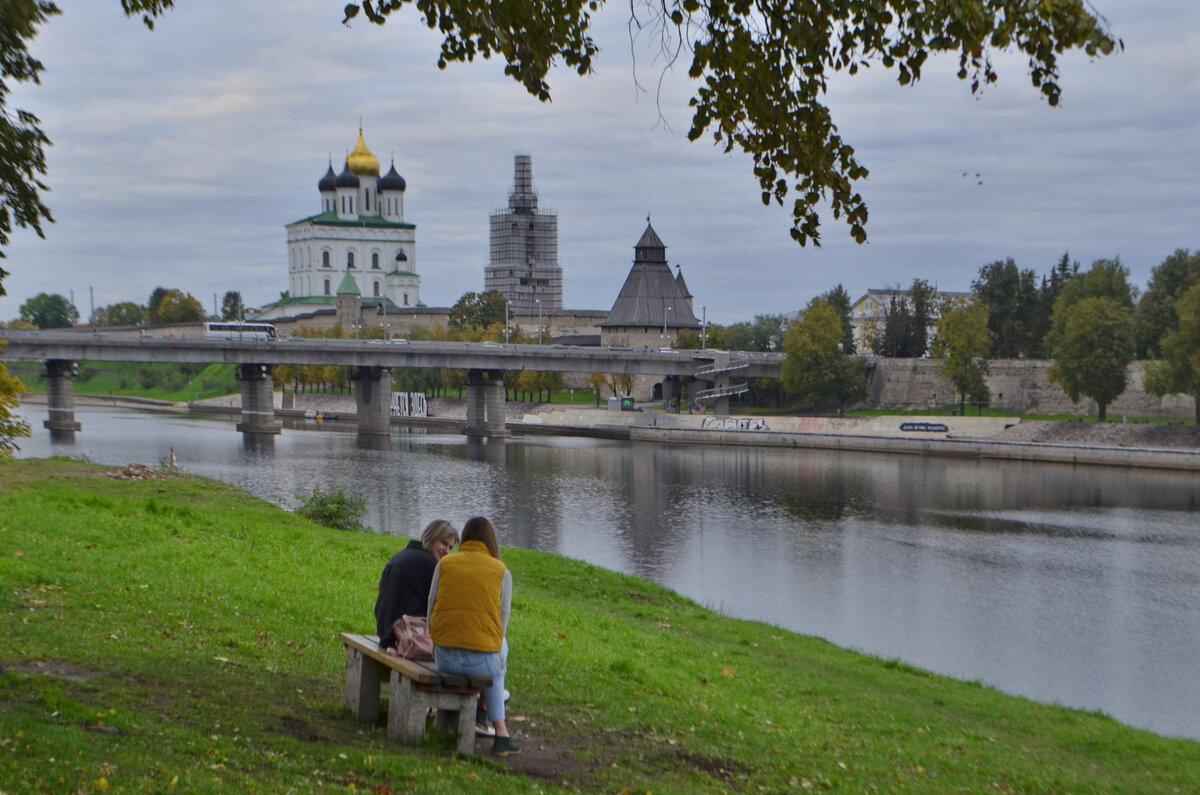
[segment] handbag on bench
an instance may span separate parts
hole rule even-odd
[[[423,617],[404,615],[393,623],[393,627],[396,649],[398,656],[411,660],[426,661],[434,661],[433,642],[429,632],[427,619]]]

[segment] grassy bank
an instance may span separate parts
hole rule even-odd
[[[760,624],[723,618],[651,584],[553,556],[519,550],[504,553],[514,573],[510,721],[525,752],[504,762],[453,756],[451,739],[434,735],[416,749],[388,743],[383,725],[356,725],[342,706],[344,659],[338,631],[371,631],[376,580],[397,539],[321,528],[225,485],[186,476],[130,482],[109,477],[109,470],[71,461],[0,461],[0,664],[0,792],[303,792],[312,791],[525,792],[562,786],[602,792],[791,792],[827,789],[860,791],[1193,792],[1200,790],[1200,745],[1129,729],[1103,716],[1042,705],[851,652]]]
[[[144,363],[86,362],[80,364],[79,374],[72,386],[76,395],[140,397],[177,402],[201,400],[239,392],[240,388],[235,376],[235,365],[227,364],[193,365]],[[14,363],[7,365],[10,372],[18,377],[33,392],[45,393],[44,366],[39,363]]]

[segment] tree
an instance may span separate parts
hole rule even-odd
[[[68,299],[58,294],[48,294],[43,292],[23,303],[19,308],[20,317],[41,329],[54,328],[72,328],[79,318],[78,310],[70,303]]]
[[[1182,394],[1190,396],[1195,402],[1195,420],[1200,426],[1200,283],[1195,283],[1174,303],[1174,311],[1177,316],[1177,328],[1165,334],[1161,340],[1162,360],[1147,362],[1143,386],[1148,393],[1157,395]]]
[[[227,291],[223,297],[221,307],[221,319],[227,321],[240,321],[244,319],[244,306],[241,295],[239,291]]]
[[[722,0],[667,0],[659,5],[631,6],[630,37],[645,29],[661,43],[664,71],[690,55],[689,77],[697,81],[689,140],[710,136],[726,153],[736,148],[750,155],[764,205],[792,198],[792,236],[798,243],[820,245],[818,208],[828,204],[835,219],[844,219],[858,243],[866,240],[867,207],[853,184],[869,176],[850,144],[844,141],[823,98],[832,78],[841,72],[851,75],[874,64],[894,71],[901,86],[918,82],[930,54],[957,53],[957,77],[970,81],[972,94],[998,79],[992,55],[1014,49],[1028,56],[1030,81],[1054,107],[1060,99],[1058,58],[1066,50],[1081,49],[1091,56],[1111,54],[1115,45],[1104,19],[1091,12],[1087,1],[1021,2],[1014,0],[975,0],[971,2],[919,3],[909,0],[768,0],[730,4]],[[589,33],[590,19],[603,0],[534,1],[498,4],[487,0],[356,0],[342,7],[345,23],[362,12],[372,23],[383,24],[389,15],[413,4],[425,25],[444,34],[438,65],[498,57],[505,62],[504,71],[540,100],[549,101],[548,71],[559,60],[582,76],[589,73],[598,50]],[[0,255],[13,220],[43,235],[41,222],[54,220],[38,196],[46,170],[44,149],[51,144],[34,115],[18,110],[15,117],[3,103],[9,80],[38,82],[43,65],[28,55],[26,46],[44,22],[60,10],[49,0],[21,0],[6,4],[0,46]],[[153,28],[154,19],[174,6],[174,0],[121,0],[123,10]]]
[[[154,289],[149,297],[147,307],[147,319],[150,324],[158,324],[162,322],[159,317],[159,308],[169,291],[166,287],[159,286]]]
[[[991,356],[995,358],[1016,358],[1021,355],[1031,355],[1036,343],[1034,338],[1039,306],[1039,297],[1035,273],[1032,269],[1020,270],[1012,258],[981,267],[978,278],[972,282],[972,290],[985,309],[992,340]]]
[[[462,295],[449,312],[448,321],[451,328],[460,330],[465,329],[483,330],[495,323],[503,324],[505,319],[505,308],[507,301],[503,295],[493,290],[482,293],[468,292]]]
[[[158,307],[157,312],[158,322],[165,324],[194,322],[203,321],[205,317],[203,307],[199,301],[190,294],[184,294],[181,290],[173,289],[167,292]]]
[[[970,80],[973,94],[997,79],[992,53],[1015,49],[1029,56],[1030,79],[1052,106],[1059,102],[1058,55],[1076,47],[1092,55],[1111,53],[1114,43],[1102,18],[1092,14],[1084,0],[1030,3],[1011,0],[976,0],[970,3],[918,3],[907,0],[771,0],[730,4],[720,0],[667,0],[663,3],[632,6],[631,35],[647,29],[661,44],[665,70],[690,55],[689,76],[700,84],[690,102],[694,110],[689,140],[710,136],[726,153],[736,148],[751,156],[764,205],[792,198],[792,237],[801,244],[820,244],[818,206],[828,204],[835,218],[844,218],[857,242],[866,240],[867,207],[853,185],[869,175],[842,137],[823,98],[831,79],[840,71],[852,75],[874,64],[895,70],[900,85],[916,83],[930,54],[957,52],[959,79]],[[582,75],[589,74],[597,49],[589,34],[590,18],[603,0],[576,0],[504,4],[502,11],[490,0],[466,0],[460,3],[419,0],[366,0],[345,5],[346,22],[362,11],[376,25],[412,2],[428,26],[445,33],[438,65],[497,56],[507,62],[504,71],[542,101],[551,99],[546,77],[552,65],[559,60]]]
[[[967,400],[981,404],[990,401],[990,391],[985,380],[989,372],[989,355],[992,345],[988,308],[977,297],[967,303],[957,302],[943,310],[934,341],[934,354],[939,360],[938,371],[955,386],[960,398],[960,414],[964,414]]]
[[[1049,359],[1052,345],[1053,312],[1057,300],[1065,286],[1077,276],[1079,271],[1079,263],[1070,261],[1069,251],[1064,254],[1052,269],[1048,278],[1044,277],[1038,295],[1037,311],[1031,336],[1034,344],[1031,354],[1036,358]]]
[[[1132,326],[1131,311],[1110,297],[1087,297],[1076,303],[1065,302],[1061,296],[1055,314],[1055,326],[1059,331],[1053,353],[1053,363],[1046,373],[1050,381],[1059,384],[1074,403],[1084,395],[1097,402],[1100,422],[1106,421],[1107,406],[1123,392],[1126,386],[1127,370],[1133,356]]]
[[[932,313],[935,290],[927,281],[915,278],[908,292],[903,294],[893,293],[885,314],[884,328],[880,334],[879,353],[884,356],[899,358],[912,358],[924,356],[928,349],[928,330]]]
[[[850,296],[841,283],[817,297],[833,308],[840,316],[843,330],[842,349],[847,354],[855,354],[854,331],[850,316],[852,303]]]
[[[843,330],[840,315],[834,307],[820,299],[814,299],[786,335],[783,346],[786,357],[782,366],[782,384],[788,392],[810,399],[817,405],[835,403],[839,409],[845,405],[862,399],[866,394],[866,382],[863,362],[849,357],[843,347]]]
[[[1071,307],[1089,298],[1108,298],[1131,316],[1137,291],[1128,283],[1128,270],[1120,264],[1119,259],[1107,260],[1101,259],[1094,262],[1088,271],[1076,274],[1062,283],[1058,296],[1055,300],[1051,321],[1051,329],[1047,339],[1047,347],[1052,358],[1056,358],[1054,351],[1060,346],[1065,330],[1065,323],[1072,316]]]
[[[106,314],[106,325],[112,327],[137,326],[147,322],[147,308],[133,302],[126,301],[112,304],[105,308]]]
[[[1181,249],[1176,251],[1153,269],[1147,289],[1138,302],[1135,314],[1136,337],[1137,341],[1136,352],[1139,357],[1162,356],[1161,343],[1165,335],[1179,327],[1176,303],[1192,286],[1200,282],[1200,252],[1194,253]]]
[[[3,365],[0,365],[0,458],[11,458],[18,448],[14,440],[18,438],[31,436],[29,424],[15,417],[14,412],[18,405],[18,400],[27,390],[20,380],[12,376]],[[0,339],[0,350],[8,343]]]

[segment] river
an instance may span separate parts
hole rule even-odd
[[[229,420],[98,406],[76,407],[83,429],[72,444],[52,444],[41,426],[46,407],[30,404],[20,410],[35,429],[33,438],[21,440],[20,457],[71,456],[120,467],[135,462],[157,467],[174,453],[182,471],[226,481],[289,509],[314,488],[348,487],[368,498],[368,523],[379,532],[410,536],[436,516],[457,524],[478,513],[492,518],[505,545],[548,551],[654,581],[726,615],[762,621],[851,648],[1050,703],[1102,711],[1125,723],[1166,735],[1200,739],[1200,479],[1193,474],[1062,465],[757,448],[663,445],[569,438],[521,437],[483,442],[452,435],[394,432],[390,450],[360,449],[353,433],[287,429],[264,449],[248,448]],[[365,568],[358,576],[374,581],[380,572]]]

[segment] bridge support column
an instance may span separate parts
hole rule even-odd
[[[669,412],[678,412],[682,390],[682,385],[679,376],[666,376],[663,380],[662,385],[664,409]]]
[[[237,367],[236,376],[241,385],[241,413],[242,421],[236,425],[236,430],[246,435],[275,435],[281,432],[282,423],[275,419],[273,400],[273,380],[269,366],[257,364],[244,364]]]
[[[353,376],[355,387],[359,439],[370,437],[390,437],[391,429],[391,391],[392,381],[390,369],[382,367],[360,367],[355,369]]]
[[[73,391],[74,363],[67,360],[49,360],[45,362],[46,370],[45,375],[48,409],[48,419],[42,424],[49,430],[52,442],[72,442],[76,431],[81,430],[81,424],[74,419],[74,400]]]
[[[468,372],[466,432],[468,436],[504,437],[510,435],[506,429],[504,406],[506,398],[502,372],[472,370]]]

